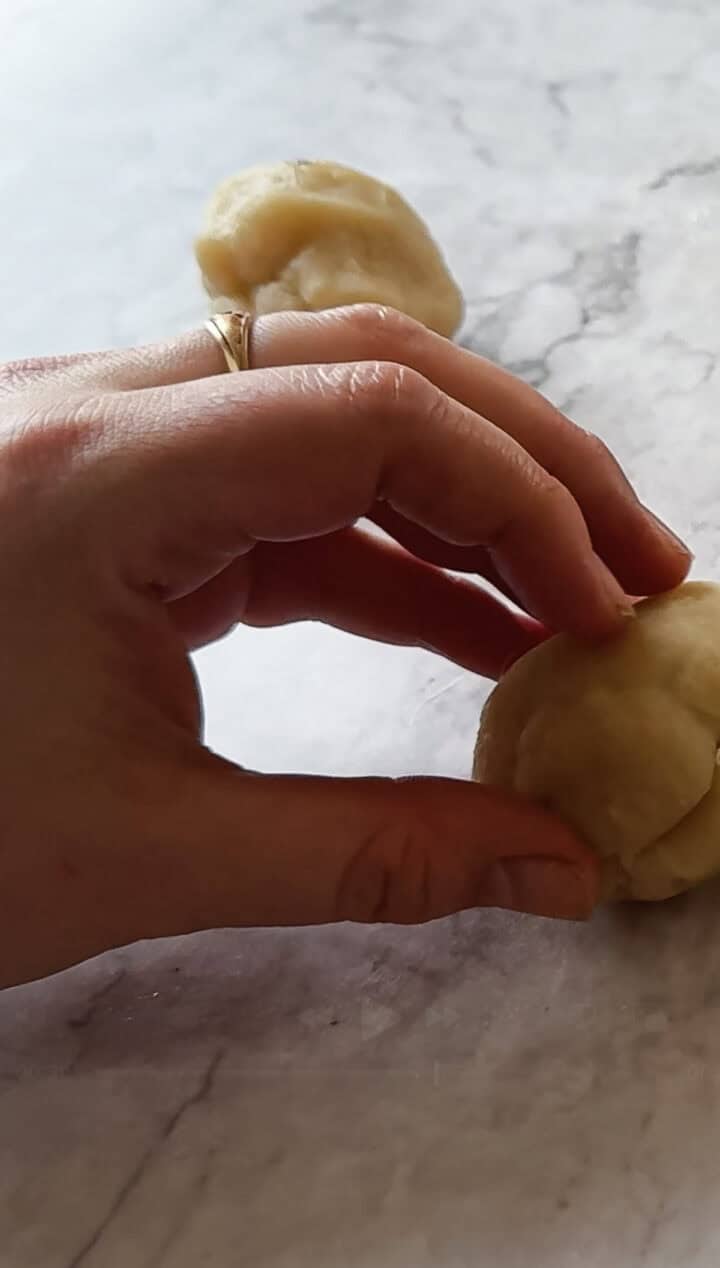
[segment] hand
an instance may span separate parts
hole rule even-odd
[[[209,753],[200,742],[201,708],[187,650],[219,636],[238,620],[261,626],[313,617],[373,638],[426,647],[489,676],[556,627],[597,639],[623,628],[631,595],[655,592],[680,582],[688,568],[688,552],[639,503],[608,451],[513,377],[391,312],[363,307],[320,314],[276,315],[254,323],[251,372],[226,375],[219,350],[204,330],[155,348],[10,364],[0,378],[0,507],[2,511],[0,677],[3,705],[0,985],[26,981],[128,941],[216,926],[313,923],[337,920],[417,922],[472,906],[495,905],[572,918],[588,914],[595,899],[595,864],[569,830],[536,807],[470,784],[446,780],[329,780],[248,773]],[[472,583],[445,575],[444,567],[486,577],[521,606],[518,614]],[[376,521],[394,542],[357,527],[361,517]]]

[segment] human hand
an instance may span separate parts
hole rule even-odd
[[[255,320],[251,372],[224,375],[220,351],[204,330],[159,346],[6,365],[0,378],[0,504],[6,529],[0,549],[4,617],[0,637],[0,689],[3,698],[0,986],[42,976],[108,948],[144,938],[218,926],[303,924],[340,920],[417,922],[468,907],[494,905],[571,918],[589,914],[595,898],[595,863],[570,830],[538,808],[468,783],[437,779],[389,780],[262,776],[212,755],[200,742],[201,706],[187,650],[217,637],[238,621],[261,626],[312,618],[388,642],[425,646],[490,677],[555,627],[597,639],[621,629],[631,607],[625,596],[652,593],[679,584],[688,569],[688,552],[639,503],[610,454],[523,383],[392,312],[365,307],[317,314],[280,314]],[[484,576],[515,600],[520,612],[442,568]],[[364,516],[383,528],[394,543],[357,527]]]

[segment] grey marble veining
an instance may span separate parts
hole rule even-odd
[[[38,984],[0,994],[0,1263],[3,1268],[573,1268],[712,1268],[720,1256],[720,885],[654,910],[604,912],[582,929],[493,913],[470,914],[415,931],[340,929],[223,933],[127,949]],[[164,335],[194,323],[204,310],[189,246],[205,195],[220,176],[245,163],[300,154],[334,157],[391,179],[426,214],[469,301],[464,341],[522,374],[611,443],[646,497],[694,542],[698,575],[720,576],[720,435],[717,412],[720,341],[720,10],[714,0],[442,0],[302,0],[243,5],[226,0],[133,0],[114,7],[91,0],[6,0],[2,10],[0,351],[4,357],[122,343]],[[198,657],[212,745],[233,757],[270,770],[466,774],[484,684],[425,654],[376,647],[310,626],[271,632],[242,631]]]

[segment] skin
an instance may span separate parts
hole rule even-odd
[[[523,383],[395,313],[367,306],[321,314],[283,314],[255,321],[250,372],[227,375],[219,350],[205,330],[153,347],[9,364],[0,374],[0,582],[4,596],[0,665],[5,743],[0,781],[0,986],[27,981],[131,941],[213,927],[356,921],[420,922],[469,907],[496,906],[567,918],[587,917],[597,896],[595,861],[567,827],[536,807],[472,784],[442,779],[331,779],[244,771],[210,753],[201,743],[201,703],[187,653],[242,622],[259,627],[312,618],[386,642],[425,647],[490,677],[556,628],[591,640],[615,636],[633,615],[629,595],[655,593],[681,582],[689,566],[688,550],[639,503],[609,452]],[[495,593],[444,572],[444,567],[491,580]],[[358,525],[373,519],[387,538]]]

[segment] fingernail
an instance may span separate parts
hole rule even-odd
[[[647,508],[645,508],[647,514],[656,525],[664,537],[676,547],[683,551],[691,560],[693,557],[692,552],[683,540],[662,520],[652,511]]]
[[[483,905],[500,907],[510,910],[570,920],[586,920],[591,915],[598,894],[594,876],[574,866],[554,859],[527,857],[505,859],[492,863],[484,874],[482,883]]]
[[[594,559],[595,566],[593,578],[597,595],[602,601],[606,611],[611,608],[624,617],[630,617],[635,614],[631,599],[625,593],[618,580],[604,562],[596,555]]]

